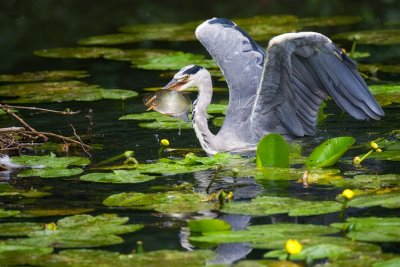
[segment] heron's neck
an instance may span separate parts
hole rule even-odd
[[[207,77],[204,77],[202,81],[199,85],[199,91],[198,96],[194,104],[192,114],[192,120],[194,129],[197,136],[203,149],[209,154],[215,154],[216,152],[214,143],[215,135],[211,133],[208,126],[207,115],[207,108],[211,101],[212,97],[212,85],[211,76]]]

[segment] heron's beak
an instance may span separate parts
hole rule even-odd
[[[180,89],[180,87],[185,83],[180,82],[177,79],[173,78],[170,82],[163,87],[163,89],[167,89],[177,91],[181,90]]]

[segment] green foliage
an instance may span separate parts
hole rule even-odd
[[[341,210],[342,204],[335,201],[305,201],[300,199],[292,198],[269,196],[259,196],[249,201],[236,202],[224,204],[223,211],[227,213],[239,214],[243,214],[255,216],[264,216],[268,215],[288,213],[289,216],[307,216],[337,212]]]
[[[368,30],[356,32],[350,32],[340,33],[333,36],[332,39],[344,39],[350,41],[355,41],[360,44],[384,45],[393,45],[400,44],[400,30],[396,29],[382,29],[378,30]]]
[[[18,74],[8,74],[0,75],[0,82],[28,82],[49,81],[55,81],[72,78],[76,79],[89,77],[88,71],[68,70],[59,70],[57,71],[46,71],[30,72],[26,72]]]
[[[355,140],[353,137],[336,137],[338,138],[333,138],[325,141],[314,149],[307,159],[306,164],[308,168],[322,167],[326,167],[333,166],[352,145],[354,144]]]
[[[275,167],[285,168],[289,167],[289,148],[286,142],[282,136],[278,134],[268,134],[262,138],[259,142],[257,147],[256,158],[256,163],[258,168]]]
[[[94,101],[102,99],[118,99],[122,100],[137,96],[137,92],[128,90],[114,89],[104,89],[96,85],[91,85],[83,82],[75,81],[61,81],[59,82],[42,82],[34,83],[12,84],[0,86],[0,96],[11,97],[17,97],[16,99],[8,100],[7,103],[31,103],[54,102],[77,101]]]
[[[231,225],[225,221],[218,219],[198,219],[196,220],[190,220],[188,223],[189,228],[191,232],[200,233],[210,232],[223,231],[227,231],[231,229]]]
[[[389,218],[373,217],[364,217],[362,218],[348,218],[345,223],[335,223],[331,225],[334,227],[340,229],[344,229],[347,233],[347,237],[356,240],[360,241],[383,242],[400,242],[400,232],[398,231],[400,226],[400,218],[388,217]]]
[[[142,183],[156,178],[156,176],[151,176],[140,173],[138,170],[115,170],[111,173],[92,173],[84,175],[80,177],[80,180],[85,181],[95,182],[102,183]]]

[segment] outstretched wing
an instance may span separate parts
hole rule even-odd
[[[220,68],[227,82],[229,89],[229,103],[223,128],[227,125],[240,123],[236,114],[242,114],[240,117],[247,120],[250,115],[261,76],[264,60],[265,50],[252,39],[240,28],[230,20],[219,18],[214,18],[204,22],[196,28],[196,36],[214,59]]]
[[[318,33],[305,32],[284,34],[273,38],[268,45],[264,68],[254,107],[251,116],[251,128],[260,136],[268,132],[275,132],[297,136],[311,135],[315,134],[318,111],[321,103],[327,96],[331,96],[338,106],[357,119],[378,119],[385,114],[370,92],[365,82],[357,71],[355,63],[349,58],[326,37]]]

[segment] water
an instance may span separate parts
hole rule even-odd
[[[98,34],[115,33],[120,26],[138,23],[169,22],[184,22],[206,19],[215,16],[231,18],[268,14],[272,15],[291,14],[301,17],[356,14],[363,17],[364,23],[349,26],[312,28],[327,35],[347,30],[369,29],[381,26],[386,20],[400,20],[398,1],[370,1],[363,3],[343,1],[257,1],[253,4],[243,1],[232,1],[217,4],[213,1],[96,1],[96,5],[77,1],[17,1],[5,0],[0,5],[0,32],[3,37],[0,41],[1,73],[17,73],[26,71],[66,69],[86,70],[92,75],[84,81],[108,88],[132,89],[140,92],[147,87],[160,87],[167,83],[169,77],[160,77],[161,71],[148,71],[129,68],[129,63],[95,59],[81,60],[64,60],[40,58],[31,54],[33,50],[74,45],[78,39]],[[108,196],[116,193],[129,191],[146,192],[151,186],[162,185],[172,186],[193,182],[196,191],[204,192],[215,172],[211,170],[188,174],[170,176],[142,184],[122,185],[79,182],[76,177],[56,179],[42,179],[38,178],[20,179],[12,177],[8,183],[21,189],[50,187],[52,195],[31,203],[22,203],[6,197],[0,201],[4,207],[37,208],[89,208],[95,210],[89,214],[114,213],[129,217],[131,223],[143,223],[147,227],[140,232],[124,235],[124,243],[103,248],[109,250],[127,253],[135,249],[137,240],[142,240],[146,251],[165,249],[185,250],[181,234],[191,213],[183,218],[164,215],[159,213],[106,207],[101,202]],[[136,122],[117,120],[124,114],[144,112],[145,108],[140,97],[123,102],[108,100],[92,102],[72,102],[39,104],[34,106],[61,110],[67,107],[73,110],[82,110],[82,115],[62,118],[52,114],[33,115],[25,111],[20,112],[34,127],[67,135],[72,133],[67,123],[72,123],[79,133],[85,133],[87,125],[85,115],[89,108],[93,109],[95,122],[93,143],[102,144],[104,149],[93,151],[91,161],[95,163],[128,150],[134,150],[139,163],[158,159],[159,139],[168,138],[171,143],[183,148],[198,148],[199,144],[192,130],[170,131],[141,129]],[[296,182],[256,182],[253,178],[235,180],[230,177],[223,177],[211,186],[211,192],[221,189],[234,190],[236,199],[248,199],[264,192],[275,195],[298,197],[305,199],[332,199],[341,190],[317,186],[306,188]],[[304,151],[309,151],[318,143],[330,137],[349,135],[356,137],[358,143],[366,142],[377,136],[400,128],[400,110],[398,105],[385,108],[386,116],[381,122],[358,122],[346,116],[340,120],[335,115],[319,126],[317,137],[311,139]],[[284,215],[250,219],[251,224],[278,222],[310,223],[327,225],[337,220],[337,213],[323,216],[291,217]],[[121,48],[159,48],[181,50],[200,54],[206,52],[198,42],[157,42],[149,41],[130,45],[122,45]],[[399,163],[387,161],[371,161],[364,164],[370,173],[400,173]],[[376,208],[367,211],[351,209],[347,216],[361,216],[374,215],[399,216],[399,210],[384,210]],[[393,57],[383,56],[378,62],[397,63],[399,58],[398,46],[386,48],[394,53]],[[2,126],[10,126],[16,123],[3,115],[0,120]],[[339,114],[339,108],[330,103],[327,113]],[[45,222],[55,220],[61,217],[49,217],[28,219]],[[400,82],[397,73],[384,78],[392,82]],[[259,259],[263,254],[256,250],[247,257]],[[216,101],[227,98],[225,93],[218,93],[215,97]],[[393,246],[385,246],[384,251],[397,251]],[[6,222],[18,221],[26,219],[10,218]],[[379,52],[384,48],[372,48]],[[343,171],[350,167],[344,164]]]

